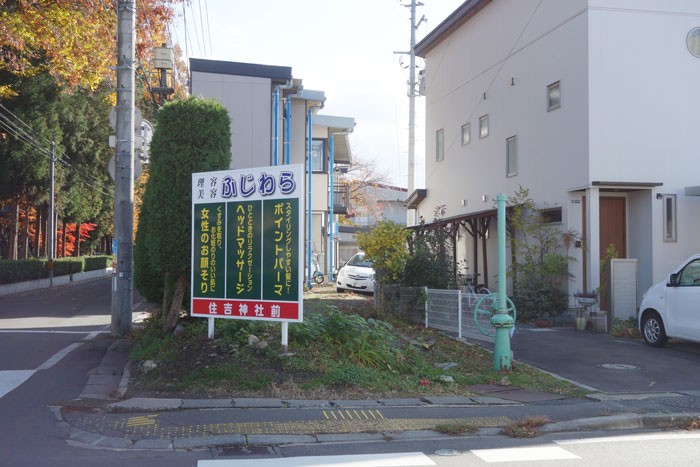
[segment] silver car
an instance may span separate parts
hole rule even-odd
[[[336,281],[337,291],[340,292],[347,290],[374,293],[375,272],[372,263],[365,260],[365,256],[364,252],[358,252],[339,270]]]

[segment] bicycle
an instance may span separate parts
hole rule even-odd
[[[478,284],[474,285],[478,278],[479,273],[469,274],[459,275],[460,288],[463,288],[463,292],[468,296],[469,301],[469,305],[471,308],[472,303],[477,297],[477,295],[486,295],[491,294],[490,290],[482,284]]]
[[[312,275],[312,280],[317,284],[322,284],[324,281],[324,276],[320,269],[318,261],[318,254],[314,254],[314,256],[312,260],[312,264],[314,268],[314,271]]]

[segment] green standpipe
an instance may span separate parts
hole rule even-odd
[[[505,211],[506,197],[505,193],[497,195],[497,213],[498,227],[497,231],[498,247],[498,296],[495,304],[495,310],[490,321],[495,330],[494,369],[498,371],[511,368],[511,360],[510,331],[514,324],[513,318],[508,312],[510,311],[506,291],[506,215]]]

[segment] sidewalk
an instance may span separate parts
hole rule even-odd
[[[617,394],[594,393],[583,399],[556,400],[536,391],[526,391],[525,403],[512,399],[519,396],[517,390],[503,393],[511,399],[489,396],[445,397],[363,400],[292,400],[249,398],[219,399],[137,398],[117,400],[127,387],[128,371],[124,366],[128,359],[129,341],[117,340],[110,348],[78,399],[66,402],[54,410],[55,418],[69,433],[69,444],[81,447],[136,450],[143,449],[178,449],[228,445],[240,446],[351,442],[387,442],[410,439],[421,440],[498,435],[501,428],[516,420],[546,415],[551,422],[539,428],[542,433],[596,430],[667,428],[681,427],[700,417],[700,391]],[[460,435],[442,434],[450,424],[473,427],[471,431]]]

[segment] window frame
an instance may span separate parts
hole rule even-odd
[[[663,233],[663,242],[677,242],[677,198],[675,194],[662,194],[662,200],[663,204],[662,209]],[[669,219],[668,205],[670,201],[671,205],[671,210],[670,214],[671,218]]]
[[[552,111],[561,108],[561,81],[557,81],[552,83],[547,86],[547,112]],[[557,88],[559,92],[558,102],[556,104],[552,104],[552,100],[551,93],[554,88]]]
[[[436,158],[436,162],[440,162],[444,160],[445,156],[444,139],[444,128],[440,128],[435,132],[436,137],[435,144],[436,152],[435,156]]]
[[[309,162],[313,173],[327,173],[328,169],[326,158],[326,140],[319,138],[314,138],[311,143],[312,149],[311,159]],[[321,156],[320,154],[321,162],[321,170],[314,168],[313,164],[314,158],[313,156],[316,152],[314,148],[315,143],[320,143],[321,151]]]
[[[518,175],[518,166],[517,135],[513,135],[513,136],[506,138],[506,178],[514,177]],[[511,171],[511,155],[514,163],[514,171]],[[513,144],[514,154],[511,154],[511,141]]]
[[[480,139],[484,139],[489,136],[490,130],[490,121],[489,114],[486,114],[479,117],[479,137]],[[485,126],[484,124],[485,121]]]
[[[461,145],[464,146],[469,145],[471,141],[471,125],[469,121],[461,126]],[[465,133],[466,135],[466,143],[465,140]]]
[[[563,224],[563,211],[562,207],[555,207],[551,208],[547,208],[539,210],[541,217],[544,223],[548,225],[552,225]],[[556,213],[554,218],[556,219],[552,220],[552,216],[548,215],[551,213]]]

